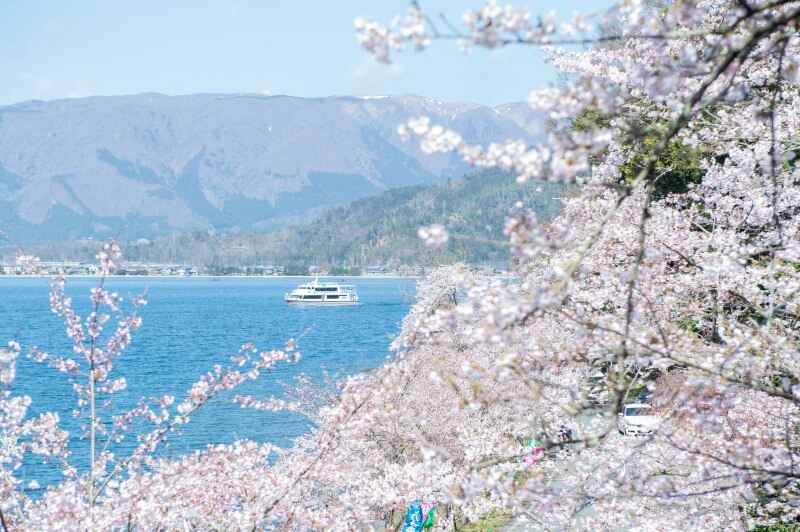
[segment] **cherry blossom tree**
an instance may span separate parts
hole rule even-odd
[[[26,346],[30,357],[66,375],[76,394],[75,416],[86,419],[84,438],[89,442],[88,468],[85,472],[69,461],[68,434],[60,428],[58,414],[43,414],[31,420],[25,417],[32,398],[12,395],[16,360],[23,347],[13,341],[0,351],[0,376],[3,437],[0,451],[3,455],[0,500],[0,522],[4,529],[86,528],[99,529],[130,527],[160,528],[217,523],[221,527],[242,526],[243,521],[258,526],[266,517],[249,508],[227,514],[219,505],[238,506],[245,492],[261,501],[263,492],[251,492],[272,481],[274,487],[291,480],[291,476],[271,477],[267,461],[278,449],[272,445],[241,441],[173,461],[162,459],[156,451],[206,403],[273,369],[278,363],[298,361],[297,343],[290,339],[280,351],[258,351],[253,343],[244,344],[226,367],[219,365],[200,377],[177,404],[173,396],[142,398],[134,408],[126,410],[113,409],[113,395],[126,387],[125,377],[112,378],[114,366],[142,322],[137,310],[147,302],[145,296],[134,297],[132,313],[125,313],[121,296],[106,289],[106,279],[121,262],[121,249],[110,239],[97,254],[100,277],[90,292],[91,312],[83,319],[74,311],[71,298],[65,295],[67,277],[60,275],[49,281],[51,311],[62,320],[75,358],[46,352],[35,346]],[[16,474],[26,453],[40,454],[61,465],[65,480],[61,484],[48,486],[40,500],[30,499]],[[18,258],[28,274],[42,274],[37,259],[20,251]],[[260,477],[258,483],[232,475],[228,467],[247,471],[248,475]],[[215,484],[219,491],[208,489],[207,481],[216,473],[227,482]],[[136,438],[134,449],[126,452],[120,444],[125,438]],[[116,319],[116,326],[104,338],[104,326]],[[202,490],[203,501],[193,495]],[[239,484],[244,491],[233,488]]]
[[[465,299],[450,310],[436,310],[410,329],[411,340],[435,344],[432,332],[446,331],[466,338],[467,353],[460,376],[470,378],[470,359],[499,348],[492,376],[511,371],[538,389],[538,400],[526,402],[534,414],[528,432],[565,414],[581,425],[581,449],[569,468],[545,462],[519,487],[499,465],[516,458],[512,450],[487,444],[490,459],[471,464],[477,477],[464,476],[450,498],[467,505],[479,497],[557,525],[661,527],[670,514],[670,523],[724,529],[797,520],[798,399],[800,395],[797,349],[798,239],[795,212],[799,201],[794,159],[798,133],[798,25],[800,6],[796,1],[681,1],[654,7],[635,1],[622,2],[611,11],[562,23],[552,13],[537,19],[527,10],[488,1],[485,8],[465,11],[460,29],[446,20],[437,23],[417,5],[389,28],[376,21],[356,19],[358,41],[384,63],[408,44],[421,51],[437,40],[456,40],[460,48],[540,45],[570,82],[561,87],[532,91],[528,103],[549,115],[552,125],[547,141],[536,147],[513,141],[478,147],[422,116],[400,126],[401,135],[418,137],[425,152],[456,152],[471,164],[512,170],[520,182],[541,179],[578,183],[579,194],[564,199],[564,214],[551,225],[543,226],[521,204],[508,216],[506,246],[519,260],[519,284],[471,283]],[[615,414],[633,387],[649,389],[662,417],[658,431],[638,445],[615,435]],[[581,397],[587,375],[602,371],[612,393],[607,407],[588,407]],[[421,230],[420,235],[432,247],[447,244],[447,231],[438,227]],[[619,30],[596,37],[588,31],[591,23]],[[575,373],[572,382],[555,383],[565,369]],[[594,44],[584,52],[569,45]],[[477,385],[488,376],[471,375]]]
[[[800,253],[797,216],[800,177],[795,163],[800,112],[800,0],[693,0],[655,5],[629,0],[604,13],[574,16],[570,22],[489,0],[483,8],[466,10],[459,25],[432,17],[418,4],[391,25],[357,18],[357,40],[380,61],[389,62],[408,45],[418,50],[452,39],[462,51],[473,47],[540,46],[568,81],[559,87],[534,90],[529,105],[548,114],[551,126],[546,141],[535,147],[512,139],[478,147],[422,116],[399,125],[400,134],[417,138],[426,152],[455,152],[474,166],[503,168],[533,187],[538,179],[575,183],[557,220],[543,225],[523,203],[508,212],[503,243],[516,264],[514,281],[479,277],[460,264],[436,270],[419,284],[417,299],[393,345],[395,357],[373,372],[343,379],[334,400],[326,388],[318,398],[307,382],[289,399],[236,396],[241,407],[305,413],[316,426],[289,449],[241,441],[172,460],[159,458],[156,447],[208,399],[295,357],[294,341],[279,351],[259,352],[247,344],[227,369],[220,367],[202,377],[175,410],[173,397],[148,401],[113,422],[120,434],[141,417],[155,426],[127,457],[92,451],[90,472],[73,472],[35,501],[26,498],[13,471],[28,450],[60,458],[66,441],[56,418],[25,419],[26,399],[14,399],[9,390],[19,346],[12,343],[0,355],[3,438],[2,524],[22,528],[225,528],[342,529],[390,523],[415,500],[439,505],[436,528],[448,529],[499,514],[536,528],[739,529],[798,521],[800,363],[798,342]],[[110,376],[115,361],[140,323],[136,314],[122,316],[120,300],[101,283],[91,295],[95,309],[87,319],[77,318],[58,278],[51,287],[52,308],[64,322],[78,360],[32,351],[74,381],[92,441],[103,435],[96,402],[125,385]],[[634,396],[646,396],[660,417],[656,430],[641,439],[618,434],[617,411]],[[433,225],[418,232],[424,243],[438,249],[459,236]],[[120,258],[113,242],[98,257],[105,270]],[[118,328],[101,343],[102,326],[114,315]],[[599,375],[607,395],[593,395],[589,383]],[[532,457],[531,440],[546,451]]]

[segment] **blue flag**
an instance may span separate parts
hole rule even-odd
[[[407,512],[405,522],[401,532],[419,532],[422,530],[423,520],[422,508],[418,500],[414,500]]]

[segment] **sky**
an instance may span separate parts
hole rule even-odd
[[[386,24],[409,8],[404,0],[316,0],[312,1],[142,0],[85,0],[74,2],[59,0],[0,0],[0,63],[5,71],[0,82],[0,106],[32,99],[48,100],[77,97],[155,92],[171,95],[201,93],[261,93],[314,97],[334,95],[376,95],[413,93],[439,100],[473,102],[492,106],[526,99],[531,90],[556,82],[556,74],[534,47],[511,47],[493,51],[477,50],[468,55],[461,54],[452,41],[437,41],[424,53],[409,51],[396,56],[396,62],[388,66],[377,63],[356,43],[352,20],[357,16],[373,17]],[[611,5],[611,0],[528,0],[526,4],[534,14],[556,9],[566,20],[573,11],[587,12]],[[465,8],[483,6],[482,1],[422,0],[422,8],[437,17],[440,12],[456,23]]]

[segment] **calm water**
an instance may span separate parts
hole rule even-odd
[[[330,308],[288,306],[281,297],[300,283],[299,279],[228,279],[110,278],[107,287],[127,298],[147,290],[149,304],[142,310],[143,326],[117,363],[114,373],[127,378],[128,390],[113,397],[116,405],[127,409],[139,398],[169,394],[179,402],[193,381],[216,364],[225,365],[241,344],[253,339],[261,350],[281,348],[286,340],[312,328],[300,342],[301,360],[295,364],[281,364],[275,371],[237,391],[263,398],[281,395],[281,382],[289,383],[301,372],[319,380],[323,369],[351,374],[379,366],[389,355],[388,347],[410,305],[415,281],[365,279],[343,280],[357,284],[362,306]],[[216,443],[227,443],[239,437],[286,446],[309,428],[302,417],[286,413],[272,414],[242,409],[230,403],[232,393],[217,400],[195,415],[182,436],[173,436],[167,453],[182,454]],[[25,346],[36,345],[49,352],[74,357],[59,318],[50,312],[47,286],[41,279],[1,278],[0,289],[0,342],[15,339]],[[78,438],[85,419],[73,419],[72,412],[77,405],[71,386],[61,373],[23,358],[19,363],[14,392],[32,396],[31,414],[50,410],[60,413],[63,427],[70,431],[73,461],[83,468],[87,464],[88,443]],[[80,316],[85,317],[89,307],[89,289],[97,280],[71,277],[66,287]],[[59,470],[36,461],[25,464],[26,480],[34,478],[43,486],[60,477]]]

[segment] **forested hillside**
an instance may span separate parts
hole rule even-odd
[[[235,234],[203,232],[185,232],[154,240],[142,240],[125,245],[127,259],[131,261],[190,264],[217,268],[262,265],[294,265],[371,266],[430,265],[461,261],[477,264],[505,264],[508,258],[507,246],[503,241],[503,227],[509,210],[518,200],[533,209],[542,220],[550,220],[559,212],[564,186],[549,183],[519,184],[510,176],[496,172],[483,172],[465,176],[442,184],[392,189],[379,195],[357,200],[346,207],[333,208],[311,223],[271,233]],[[96,246],[91,242],[82,241],[65,244],[46,244],[36,250],[45,260],[89,260]],[[417,236],[418,228],[434,223],[446,225],[452,237],[446,249],[434,252],[423,247]]]
[[[536,211],[540,218],[548,220],[558,214],[560,206],[558,199],[564,187],[552,185],[520,185],[511,176],[495,173],[483,173],[467,176],[441,185],[409,187],[392,190],[378,196],[355,201],[350,206],[331,210],[314,223],[271,234],[260,247],[267,256],[284,257],[290,261],[308,261],[319,264],[366,265],[430,264],[434,262],[464,261],[471,263],[508,261],[507,248],[503,242],[503,226],[510,207],[520,200]],[[446,250],[435,253],[422,247],[417,234],[418,228],[434,223],[445,224],[453,237]],[[482,240],[493,240],[497,243],[487,243]]]

